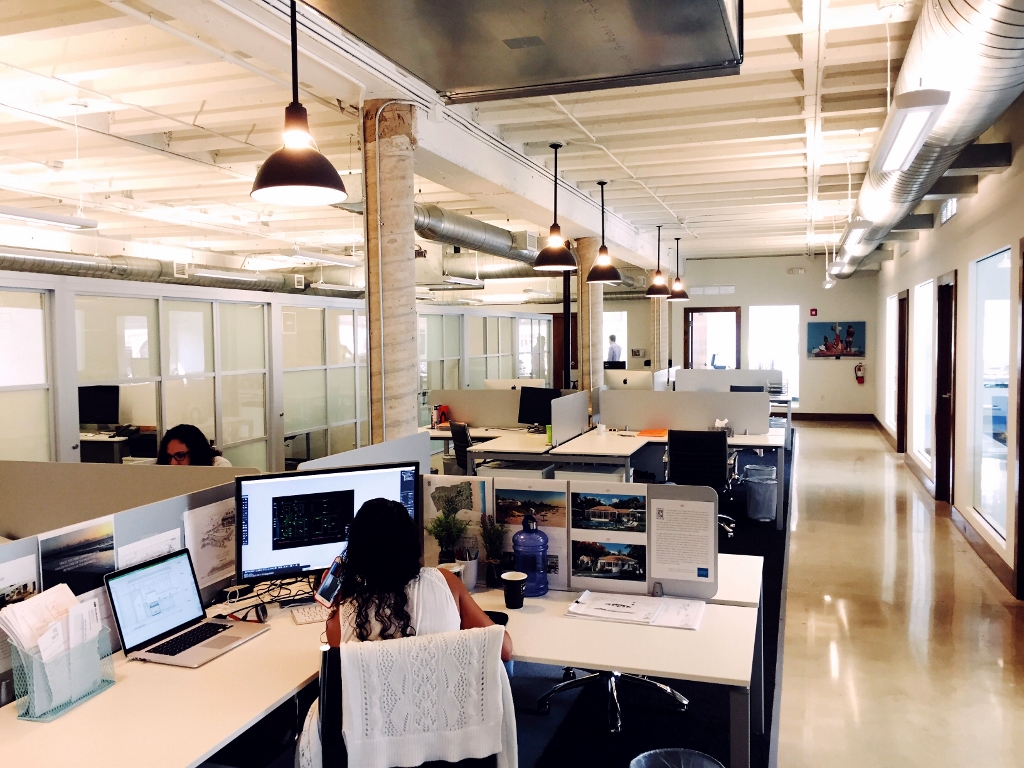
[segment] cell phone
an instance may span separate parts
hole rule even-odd
[[[339,556],[334,559],[320,586],[314,596],[317,601],[326,607],[332,607],[342,584],[342,558]]]

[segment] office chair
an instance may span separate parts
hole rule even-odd
[[[735,454],[729,450],[727,432],[719,430],[695,431],[670,430],[668,434],[668,481],[678,485],[705,486],[713,488],[720,496],[731,492],[735,473]],[[717,521],[730,539],[735,533],[736,520],[728,515],[719,514]]]
[[[454,421],[450,423],[453,447],[456,459],[456,463],[462,474],[466,475],[470,475],[474,474],[471,469],[467,451],[473,444],[471,437],[470,437],[468,424]]]
[[[563,682],[554,686],[537,699],[537,710],[539,714],[548,714],[550,710],[550,698],[561,692],[594,684],[606,685],[607,689],[607,712],[609,731],[614,734],[620,733],[622,729],[621,710],[618,695],[618,684],[625,683],[658,691],[673,698],[681,711],[685,711],[689,704],[688,699],[670,687],[641,675],[628,674],[615,671],[600,671],[577,677],[575,668],[567,667],[563,669]]]
[[[713,354],[711,362],[711,369],[722,370],[726,369],[726,365],[716,365],[717,354]]]

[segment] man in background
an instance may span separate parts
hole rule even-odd
[[[609,335],[609,342],[607,360],[610,361],[620,361],[622,352],[620,345],[616,344],[616,335]]]

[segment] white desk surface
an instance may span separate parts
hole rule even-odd
[[[782,448],[785,444],[785,439],[784,428],[771,428],[768,434],[752,435],[735,435],[727,440],[729,445],[737,447],[764,448]]]
[[[601,435],[595,429],[585,433],[566,442],[551,450],[551,454],[572,454],[602,456],[617,456],[626,457],[630,456],[649,442],[650,438],[637,436],[636,433],[624,433],[608,431]]]
[[[116,437],[112,435],[89,433],[80,433],[80,441],[115,442],[122,442],[129,439],[126,437]]]
[[[468,447],[468,453],[485,452],[496,452],[545,454],[551,447],[547,442],[546,434],[536,434],[523,431],[508,433],[487,442]]]
[[[750,687],[757,620],[757,608],[707,604],[699,629],[695,631],[571,618],[564,614],[579,592],[550,592],[541,598],[526,598],[523,609],[509,611],[504,607],[503,592],[496,589],[473,594],[476,601],[486,610],[504,611],[510,616],[507,628],[513,640],[513,659],[559,666],[571,666],[720,684],[745,688]]]
[[[474,439],[484,439],[495,438],[508,435],[515,435],[525,432],[525,429],[516,429],[493,427],[471,427],[469,429],[470,437]],[[423,427],[418,431],[426,431],[432,439],[452,439],[451,429],[435,429]]]
[[[759,604],[761,595],[763,564],[763,558],[758,556],[732,555],[719,553],[718,592],[708,601],[713,604],[730,605],[756,608]]]
[[[624,441],[630,440],[645,441],[636,446],[633,450],[640,447],[646,442],[661,443],[667,443],[668,439],[667,435],[657,436],[639,437],[636,432],[625,432],[609,431],[602,435],[597,434],[595,429],[553,450],[552,453],[589,453],[593,455],[623,455],[619,453],[601,453],[597,450],[569,450],[574,444],[596,448],[603,444],[613,445],[615,440]],[[744,435],[740,434],[728,438],[728,445],[736,447],[773,448],[782,448],[785,443],[785,428],[770,428],[767,434]],[[585,442],[580,442],[585,438],[589,439]]]
[[[181,768],[200,764],[319,675],[321,624],[296,625],[288,612],[269,606],[271,630],[195,670],[126,660],[121,653],[115,655],[115,685],[48,724],[17,720],[15,704],[0,708],[0,739],[5,766],[54,766],[71,763],[80,768],[140,765]]]

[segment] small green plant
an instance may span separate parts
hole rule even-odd
[[[458,518],[458,508],[440,508],[440,513],[426,527],[426,531],[437,540],[440,549],[443,554],[453,556],[454,550],[457,543],[465,534],[469,527],[469,522]]]
[[[501,560],[506,535],[508,528],[507,524],[498,522],[495,516],[483,514],[481,518],[481,535],[487,560],[494,561]]]

